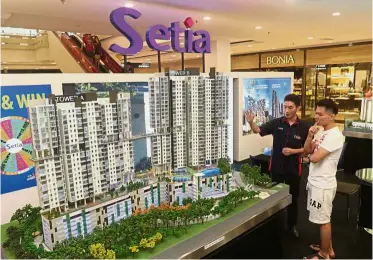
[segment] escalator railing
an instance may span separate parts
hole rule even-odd
[[[114,73],[122,73],[123,69],[122,69],[121,65],[118,64],[110,55],[107,51],[102,48],[101,49],[100,58],[107,67],[111,71]]]
[[[80,36],[73,33],[66,33],[71,39],[75,41],[79,48],[82,48],[83,42],[83,41],[80,37]],[[100,68],[98,68],[101,73],[111,73],[111,71],[109,69],[101,59],[100,58],[99,67]]]
[[[109,71],[113,73],[122,73],[123,69],[122,69],[121,65],[118,64],[113,57],[110,56],[110,55],[105,49],[101,48],[100,53],[100,68],[99,68],[101,72],[109,72]],[[83,43],[83,41],[80,36],[73,33],[69,33],[69,36],[77,43],[80,48]],[[102,71],[105,70],[107,71]]]
[[[63,44],[67,50],[71,53],[74,58],[87,73],[97,73],[100,71],[99,70],[86,55],[78,46],[76,42],[68,35],[65,33],[61,33],[60,39]]]

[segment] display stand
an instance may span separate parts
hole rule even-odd
[[[344,130],[343,133],[346,138],[345,141],[346,145],[343,158],[343,169],[346,174],[354,174],[357,170],[365,168],[372,168],[372,133],[355,131]]]
[[[259,243],[264,241],[258,238],[264,238],[264,234],[267,234],[266,241],[268,241],[269,234],[275,235],[270,247],[279,249],[269,253],[276,255],[268,258],[281,258],[281,239],[275,239],[277,234],[281,234],[282,228],[280,219],[284,209],[291,204],[291,197],[288,186],[286,186],[274,194],[263,200],[251,207],[208,229],[187,240],[184,241],[168,249],[153,257],[153,259],[189,259],[212,258],[256,258],[252,254],[256,251],[255,248],[259,248]],[[248,243],[245,247],[239,246]],[[261,251],[262,258],[265,252]],[[270,233],[264,231],[270,229]]]

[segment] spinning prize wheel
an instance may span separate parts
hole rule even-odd
[[[1,119],[1,159],[1,174],[10,175],[16,175],[24,173],[31,169],[33,166],[32,155],[33,151],[32,146],[31,131],[30,124],[28,120],[22,117],[14,116],[10,116]]]

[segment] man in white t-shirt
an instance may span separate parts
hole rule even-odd
[[[338,162],[341,155],[344,141],[344,137],[338,128],[335,122],[335,117],[338,112],[338,108],[334,101],[330,99],[319,100],[316,106],[315,125],[309,129],[309,133],[304,146],[304,152],[310,155],[309,157],[311,164],[307,187],[308,192],[307,207],[309,211],[309,220],[313,223],[320,225],[321,246],[315,245],[310,245],[317,253],[306,258],[308,259],[323,259],[334,258],[335,254],[332,246],[331,231],[331,221],[332,205],[336,192],[337,185],[336,176]]]

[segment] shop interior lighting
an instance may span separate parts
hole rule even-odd
[[[20,43],[21,46],[28,46],[28,43]]]
[[[339,12],[336,12],[332,13],[332,16],[340,16],[342,14]]]
[[[212,17],[206,16],[202,18],[207,21],[212,19],[210,18]]]
[[[124,6],[128,8],[130,8],[134,7],[134,4],[129,2],[127,2],[127,4],[126,2]]]
[[[313,40],[315,38],[311,36],[312,37],[308,37],[308,40]]]
[[[246,46],[250,48],[254,46],[251,45]]]
[[[3,42],[0,44],[4,45],[7,43]]]
[[[255,29],[258,30],[262,29],[262,26],[256,26]]]

